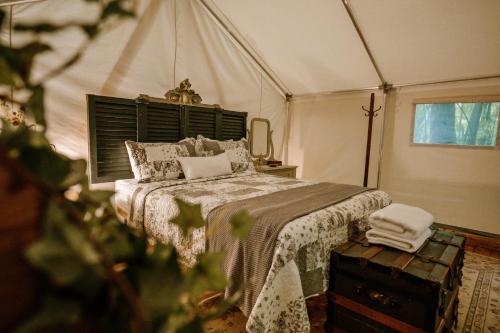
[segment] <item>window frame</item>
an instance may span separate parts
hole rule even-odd
[[[482,150],[500,150],[500,114],[497,124],[497,129],[495,145],[493,146],[472,145],[454,144],[443,144],[421,143],[416,143],[413,141],[414,137],[416,110],[417,104],[440,104],[463,103],[500,103],[500,95],[482,95],[478,96],[466,96],[444,97],[420,98],[414,99],[412,102],[412,108],[410,138],[410,147],[425,147],[448,148],[452,148]]]

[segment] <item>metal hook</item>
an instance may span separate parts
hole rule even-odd
[[[362,109],[367,112],[369,112],[371,111],[367,109],[363,106],[362,105]]]

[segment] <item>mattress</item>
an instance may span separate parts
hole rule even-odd
[[[366,230],[368,223],[368,217],[372,212],[389,204],[391,199],[384,191],[372,190],[354,196],[344,201],[301,217],[287,224],[281,231],[277,240],[271,267],[267,275],[267,279],[247,322],[247,331],[252,332],[277,332],[287,327],[294,332],[309,332],[309,327],[305,298],[324,292],[328,285],[328,263],[331,250],[348,239],[348,234],[354,230]],[[242,173],[190,181],[182,179],[148,183],[139,183],[134,180],[121,180],[116,182],[116,205],[124,217],[124,222],[131,227],[141,229],[149,236],[160,242],[173,243],[176,247],[184,264],[190,266],[196,262],[196,256],[205,251],[205,231],[204,227],[193,230],[190,235],[184,238],[178,226],[169,222],[179,212],[173,198],[180,198],[188,202],[200,204],[205,218],[211,210],[227,203],[297,187],[315,184],[314,182],[285,178],[259,173],[246,172]]]

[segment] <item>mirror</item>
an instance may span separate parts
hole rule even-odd
[[[269,120],[262,118],[254,118],[251,120],[251,124],[249,132],[249,137],[250,153],[253,157],[257,158],[259,164],[264,164],[267,158],[273,161],[273,149],[271,136],[272,132]]]

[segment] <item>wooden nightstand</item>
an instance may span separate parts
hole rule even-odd
[[[277,176],[292,178],[296,178],[296,170],[297,166],[286,165],[280,166],[272,167],[265,165],[261,166],[256,166],[256,171]]]

